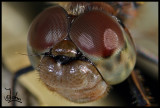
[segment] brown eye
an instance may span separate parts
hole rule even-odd
[[[123,35],[121,30],[118,24],[106,13],[99,11],[91,11],[86,13],[85,13],[78,17],[74,22],[71,27],[70,36],[73,42],[82,50],[89,54],[94,56],[107,57],[111,55],[114,51],[116,49],[122,46],[123,44]]]
[[[63,40],[63,38],[67,36],[68,26],[67,14],[65,10],[63,8],[59,7],[52,7],[45,10],[40,14],[36,18],[33,22],[30,28],[28,36],[29,43],[30,45],[34,50],[41,51],[46,49],[49,48],[54,45],[58,42],[62,40]]]
[[[124,30],[118,22],[118,21],[113,18],[103,11],[99,11],[93,10],[95,11],[90,11],[80,15],[73,23],[71,26],[70,33],[70,37],[71,39],[83,54],[91,60],[95,65],[98,70],[106,81],[107,82],[112,85],[117,84],[125,80],[130,74],[135,64],[136,58],[136,54],[135,50],[134,45],[130,36],[130,34]]]
[[[62,40],[67,36],[68,32],[68,25],[67,13],[62,7],[58,6],[54,7],[51,7],[46,9],[35,18],[32,23],[29,30],[28,37],[28,42],[27,49],[29,54],[38,55],[40,56],[29,56],[32,66],[36,68],[38,65],[42,56],[39,55],[42,53],[44,53],[48,51],[56,44]]]

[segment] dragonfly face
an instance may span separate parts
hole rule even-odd
[[[93,101],[103,96],[107,93],[109,89],[109,85],[117,84],[125,80],[129,76],[131,72],[134,67],[136,59],[136,54],[134,45],[130,35],[124,26],[123,28],[117,19],[113,14],[112,8],[108,4],[90,3],[84,4],[76,6],[78,5],[72,4],[73,9],[72,13],[69,9],[68,11],[63,8],[59,6],[50,7],[45,10],[36,17],[32,23],[28,35],[28,54],[38,55],[36,56],[29,56],[31,63],[36,70],[38,70],[40,78],[49,89],[57,92],[66,98],[71,101],[80,103],[85,102]]]

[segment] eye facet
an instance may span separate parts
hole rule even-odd
[[[135,50],[134,45],[130,36],[121,26],[118,22],[106,13],[102,11],[89,11],[79,16],[73,23],[71,27],[70,33],[70,37],[71,39],[76,45],[83,54],[87,57],[94,63],[98,70],[102,75],[105,80],[110,84],[116,84],[121,82],[125,80],[130,74],[135,64],[136,58],[136,54]]]
[[[38,15],[34,21],[33,21],[29,31],[28,38],[30,46],[32,46],[33,49],[39,51],[45,50],[45,49],[49,48],[54,45],[58,42],[62,40],[67,36],[68,32],[68,23],[67,14],[65,10],[63,8],[59,7],[52,7],[43,11],[42,13]]]

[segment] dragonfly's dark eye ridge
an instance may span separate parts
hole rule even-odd
[[[101,11],[91,11],[86,13],[85,13],[77,18],[73,23],[71,27],[70,34],[70,36],[73,42],[82,50],[91,55],[103,57],[111,56],[115,49],[122,46],[124,42],[123,35],[121,30],[118,24],[110,16],[105,13]]]
[[[43,50],[49,48],[65,38],[67,36],[68,32],[68,24],[67,13],[63,8],[59,7],[52,7],[45,10],[37,16],[35,20],[33,21],[29,31],[28,37],[30,45],[34,48],[34,50],[42,51]]]

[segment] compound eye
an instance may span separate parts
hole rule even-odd
[[[73,23],[71,27],[70,36],[72,40],[79,48],[85,52],[90,55],[96,56],[105,57],[111,56],[114,51],[123,45],[124,41],[122,32],[119,26],[115,20],[110,16],[106,13],[101,11],[92,11],[85,13],[78,17]]]
[[[68,25],[67,12],[62,8],[58,6],[56,7],[52,7],[45,10],[36,17],[34,21],[33,21],[31,26],[29,30],[28,38],[29,44],[34,50],[38,51],[42,51],[51,47],[57,43],[62,40],[67,36],[68,30]]]
[[[103,11],[99,11],[94,10],[96,11],[90,11],[80,15],[73,23],[71,26],[70,34],[70,38],[84,55],[93,62],[98,70],[106,81],[107,82],[112,85],[117,84],[123,81],[129,76],[131,72],[134,67],[136,59],[136,54],[134,45],[130,35],[123,27],[119,24],[117,20],[112,17],[107,13]]]

